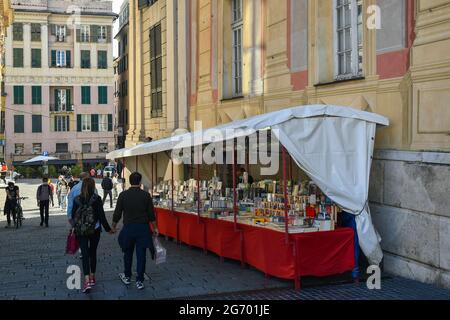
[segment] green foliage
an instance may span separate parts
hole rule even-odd
[[[99,170],[103,170],[105,166],[103,165],[105,164],[99,163],[98,163],[95,168],[96,170],[101,169]]]
[[[19,167],[15,167],[15,171],[25,177],[26,175],[26,168],[23,166],[17,166]]]
[[[53,178],[57,178],[58,176],[58,172],[57,168],[54,165],[50,165],[48,168],[48,176]]]
[[[27,178],[33,178],[36,173],[36,170],[33,168],[29,166],[27,167],[25,167],[24,172],[24,176]]]
[[[81,174],[83,170],[81,166],[79,165],[75,165],[71,167],[71,170],[72,176],[77,177]]]

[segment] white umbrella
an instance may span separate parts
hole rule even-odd
[[[45,156],[41,155],[25,161],[24,160],[23,164],[39,162],[47,162],[51,160],[58,160],[58,158],[50,156]]]

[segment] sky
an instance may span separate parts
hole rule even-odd
[[[124,0],[113,0],[113,11],[118,14],[119,14],[120,10],[120,7],[123,1]],[[118,46],[116,41],[114,39],[113,44],[114,42],[114,57],[117,57],[118,55]],[[118,20],[116,20],[116,22],[114,26],[114,36],[117,32],[118,30]]]

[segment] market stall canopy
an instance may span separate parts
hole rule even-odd
[[[23,164],[35,163],[42,162],[47,162],[53,160],[58,160],[58,158],[50,156],[46,156],[40,155],[42,156],[37,156],[28,160],[24,161]]]
[[[123,158],[148,154],[228,140],[242,136],[247,136],[260,130],[271,129],[277,138],[290,154],[297,164],[318,186],[326,195],[346,211],[355,214],[360,246],[371,264],[380,264],[383,255],[379,244],[380,239],[372,224],[368,202],[369,179],[375,140],[376,125],[389,126],[389,120],[383,116],[346,107],[326,105],[311,105],[297,107],[260,115],[246,119],[236,121],[213,128],[189,133],[135,146],[131,148],[118,150],[107,155],[109,159]]]

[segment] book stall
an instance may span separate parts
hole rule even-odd
[[[345,107],[317,105],[297,107],[238,121],[214,128],[223,134],[223,139],[205,137],[205,132],[195,132],[115,151],[108,155],[110,159],[122,158],[126,168],[132,162],[131,158],[136,157],[136,165],[131,171],[139,170],[137,158],[150,154],[150,159],[146,165],[151,166],[148,189],[154,198],[158,227],[161,234],[187,244],[216,254],[222,259],[226,258],[240,261],[244,265],[250,265],[270,276],[294,280],[296,289],[300,287],[300,278],[304,276],[326,276],[340,274],[354,270],[357,263],[355,255],[358,245],[371,263],[380,263],[382,256],[376,232],[371,222],[369,208],[367,202],[369,174],[377,125],[388,125],[388,120],[382,116]],[[271,154],[279,163],[278,171],[270,176],[261,174],[261,164],[249,164],[249,152],[259,152],[259,144],[253,150],[248,137],[263,130],[268,131],[275,136],[280,148]],[[205,164],[200,157],[204,152],[204,146],[212,142],[222,144],[225,156],[232,163],[220,164]],[[174,149],[189,150],[191,160],[197,158],[196,164],[176,164],[169,153]],[[344,214],[355,216],[357,230],[344,226],[340,217]],[[238,164],[238,141],[245,141],[245,162]],[[156,159],[168,169],[165,175],[158,175]],[[182,166],[184,173],[175,177],[174,170]],[[197,139],[200,134],[204,139]]]

